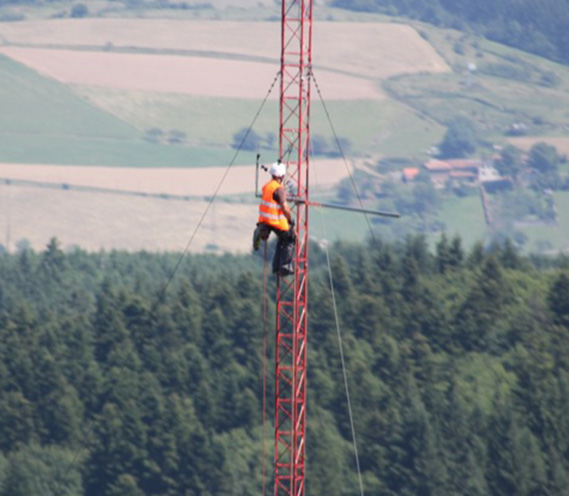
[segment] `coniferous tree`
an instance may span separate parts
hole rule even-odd
[[[479,350],[486,346],[488,338],[492,328],[501,314],[502,309],[509,296],[509,289],[503,277],[500,265],[495,257],[488,257],[484,263],[457,316],[456,323],[456,334],[458,342],[465,348],[469,350]]]
[[[459,235],[455,235],[452,240],[451,245],[449,250],[450,262],[450,266],[454,268],[458,268],[462,266],[465,257],[462,245],[461,239]]]
[[[438,272],[441,274],[443,274],[448,270],[452,264],[451,255],[451,251],[448,242],[447,237],[444,232],[436,246],[436,261]]]
[[[82,480],[77,465],[73,464],[73,453],[56,446],[40,446],[34,443],[26,446],[22,446],[17,450],[12,452],[8,458],[3,494],[14,496],[83,496]]]
[[[484,249],[482,242],[478,241],[473,246],[471,251],[468,256],[467,261],[467,265],[471,268],[475,268],[481,265],[485,258],[485,254]]]
[[[569,304],[569,281],[568,274],[564,273],[560,273],[553,282],[548,294],[548,302],[550,310],[554,313],[554,322],[559,325],[567,327],[568,326]]]
[[[49,494],[61,483],[60,495],[158,494],[163,496],[252,493],[259,489],[261,401],[261,282],[248,257],[189,256],[166,293],[161,294],[161,278],[168,278],[178,259],[175,255],[63,252],[53,246],[44,252],[0,256],[0,496],[35,492],[35,487],[21,483],[20,477],[46,482],[41,494]],[[366,494],[430,495],[567,494],[568,386],[568,271],[557,262],[530,260],[518,253],[514,264],[503,244],[488,257],[482,245],[475,246],[464,263],[458,238],[446,243],[450,255],[443,274],[421,238],[411,238],[397,247],[380,243],[369,246],[335,245],[333,278],[364,484]],[[308,351],[309,355],[309,483],[327,493],[353,493],[357,484],[332,296],[325,256],[319,251],[311,262]],[[271,332],[275,311],[270,303],[268,323]],[[46,276],[49,265],[60,282]],[[271,399],[273,385],[269,378],[266,392]],[[273,351],[271,344],[266,353],[271,364]],[[314,425],[318,413],[326,420]],[[71,466],[65,473],[54,466]],[[276,286],[270,281],[270,297]]]

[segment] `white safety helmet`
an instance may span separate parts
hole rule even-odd
[[[284,177],[286,173],[286,167],[284,163],[278,162],[274,162],[270,167],[270,174],[275,177]]]

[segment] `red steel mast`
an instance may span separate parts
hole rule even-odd
[[[280,123],[279,142],[280,156],[288,168],[290,194],[296,197],[295,232],[297,239],[294,258],[294,275],[286,278],[279,278],[277,292],[275,374],[275,421],[274,496],[303,496],[305,492],[305,444],[306,422],[307,305],[308,234],[309,226],[308,212],[309,192],[309,129],[312,22],[312,0],[282,0],[282,13],[280,107]]]

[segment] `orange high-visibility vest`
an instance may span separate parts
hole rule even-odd
[[[259,222],[266,224],[280,230],[285,231],[289,231],[289,224],[282,208],[277,201],[274,200],[273,196],[275,191],[280,187],[282,187],[280,183],[274,179],[273,179],[262,188],[262,198],[259,210]]]

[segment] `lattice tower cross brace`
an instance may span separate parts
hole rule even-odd
[[[303,496],[305,492],[305,450],[306,414],[307,316],[308,234],[309,230],[308,208],[309,194],[309,134],[311,54],[312,30],[312,0],[282,0],[282,16],[279,149],[282,160],[287,164],[289,192],[299,200],[294,215],[297,240],[294,257],[295,274],[287,278],[279,278],[277,292],[275,374],[275,417],[274,496]]]

